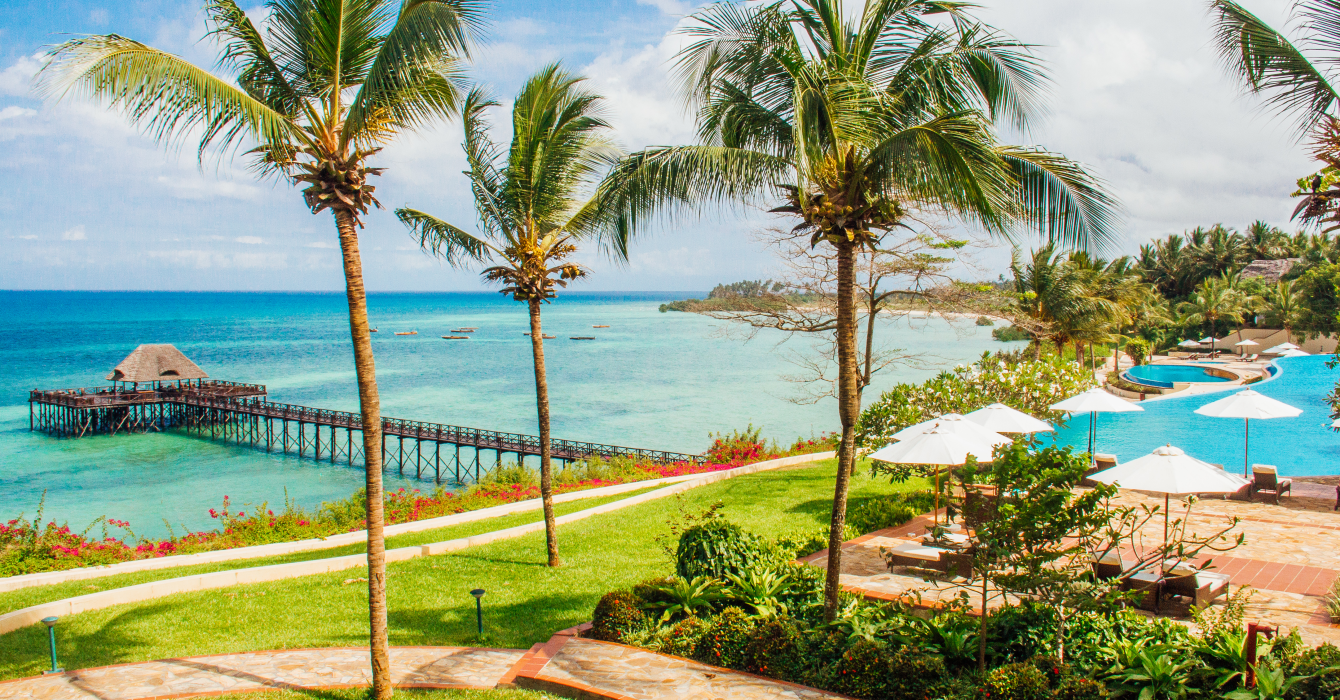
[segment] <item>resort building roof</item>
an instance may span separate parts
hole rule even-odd
[[[111,381],[134,382],[146,382],[209,378],[206,373],[171,344],[147,344],[139,346],[128,356],[118,364],[106,378]]]
[[[1289,272],[1294,265],[1302,260],[1302,258],[1286,258],[1270,260],[1255,260],[1243,268],[1241,278],[1259,278],[1268,283],[1278,282],[1283,276]]]

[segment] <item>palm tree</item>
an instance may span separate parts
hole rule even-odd
[[[1205,232],[1204,240],[1193,247],[1191,253],[1201,278],[1226,274],[1236,271],[1244,262],[1248,254],[1243,237],[1231,229],[1227,229],[1220,224],[1216,224]]]
[[[867,0],[859,12],[847,12],[841,0],[775,0],[763,3],[720,2],[694,13],[683,30],[692,41],[675,58],[681,94],[696,113],[700,145],[651,148],[624,158],[601,185],[602,208],[617,215],[615,223],[624,242],[657,216],[673,215],[687,206],[769,202],[796,222],[795,232],[810,234],[812,246],[831,245],[837,260],[837,310],[838,408],[841,438],[829,538],[824,614],[831,619],[837,612],[842,537],[850,475],[855,461],[854,427],[860,411],[855,326],[855,262],[858,251],[875,248],[887,232],[903,226],[908,210],[937,210],[1002,237],[1029,226],[1059,243],[1084,245],[1110,242],[1116,219],[1114,202],[1079,164],[1040,149],[1003,145],[996,134],[997,121],[1021,128],[1030,122],[1042,103],[1043,70],[1025,45],[977,21],[965,5],[934,0]]]
[[[593,206],[579,195],[621,155],[606,137],[610,126],[604,119],[602,98],[579,87],[582,80],[553,63],[527,81],[513,105],[511,148],[505,153],[490,138],[486,109],[498,105],[477,89],[471,92],[463,109],[469,179],[483,233],[478,236],[416,209],[402,208],[395,212],[424,248],[455,266],[483,260],[498,263],[481,271],[486,280],[504,285],[502,292],[529,306],[541,455],[541,490],[546,528],[548,566],[560,566],[553,502],[550,444],[550,414],[540,306],[556,296],[556,289],[587,275],[587,270],[569,260],[582,240],[597,231]]]
[[[1280,280],[1272,287],[1268,287],[1263,297],[1263,321],[1271,326],[1278,326],[1286,331],[1286,340],[1290,340],[1292,336],[1292,329],[1302,309],[1302,294],[1295,288],[1293,280]]]
[[[1263,260],[1283,258],[1287,255],[1287,235],[1277,227],[1273,227],[1264,221],[1258,220],[1249,225],[1245,237],[1245,244],[1251,260]]]
[[[370,205],[378,205],[368,178],[381,173],[367,161],[398,134],[454,113],[461,99],[460,65],[483,21],[478,0],[270,0],[264,34],[232,0],[210,0],[204,5],[212,36],[223,41],[220,67],[234,76],[231,81],[142,43],[115,34],[78,38],[57,46],[38,78],[38,88],[47,96],[75,95],[107,104],[163,144],[200,136],[198,153],[202,161],[210,148],[222,154],[246,145],[255,170],[303,186],[303,198],[313,212],[332,211],[343,257],[352,344],[359,391],[366,469],[367,548],[371,659],[375,698],[390,698],[383,515],[381,421],[357,232]]]
[[[1237,322],[1245,311],[1244,299],[1241,293],[1234,288],[1230,280],[1223,277],[1211,277],[1204,280],[1197,288],[1189,300],[1180,304],[1177,310],[1184,324],[1202,327],[1208,326],[1212,338],[1217,333],[1216,326],[1219,321]]]

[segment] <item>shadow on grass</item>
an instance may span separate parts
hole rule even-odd
[[[141,618],[163,615],[168,616],[182,608],[184,604],[161,602],[134,608],[115,616],[95,628],[79,624],[64,626],[58,622],[56,626],[57,651],[61,666],[66,670],[111,665],[144,658],[143,650],[153,647],[153,641],[142,634],[131,632],[129,628]],[[38,675],[49,668],[50,661],[47,628],[40,623],[0,636],[0,669],[6,677]]]
[[[483,610],[484,634],[493,640],[492,646],[527,648],[534,643],[547,641],[554,633],[589,620],[595,603],[590,597],[571,594],[538,595],[515,603],[490,605],[485,595]],[[391,610],[388,614],[392,635],[392,644],[443,644],[455,646],[477,646],[466,641],[477,636],[475,601],[471,599],[458,605],[420,610]]]

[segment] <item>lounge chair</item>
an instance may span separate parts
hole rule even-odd
[[[1227,598],[1231,580],[1229,576],[1223,574],[1198,570],[1181,563],[1172,562],[1172,566],[1165,562],[1165,576],[1162,593],[1188,598],[1196,609],[1204,609],[1220,596]]]
[[[1250,492],[1253,498],[1258,494],[1265,494],[1273,497],[1274,504],[1278,505],[1280,496],[1291,492],[1291,479],[1279,479],[1277,467],[1273,465],[1252,464],[1253,480]]]
[[[967,576],[971,570],[971,559],[969,555],[957,553],[951,550],[909,542],[884,550],[886,561],[890,567],[901,566],[934,570],[951,574]]]
[[[1114,550],[1107,552],[1091,565],[1095,577],[1101,580],[1108,580],[1120,577],[1123,571],[1124,566],[1122,558],[1118,551]]]
[[[1245,358],[1244,362],[1255,362],[1259,358],[1259,354],[1253,354]]]

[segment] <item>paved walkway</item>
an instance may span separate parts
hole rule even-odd
[[[0,700],[156,700],[273,688],[309,688],[363,686],[370,685],[369,653],[366,649],[348,648],[268,651],[175,659],[71,671],[57,675],[28,678],[0,683]],[[523,657],[523,651],[453,647],[396,647],[391,650],[391,670],[393,682],[401,686],[443,688],[492,688]]]
[[[529,652],[512,677],[504,680],[520,687],[553,692],[569,697],[593,697],[614,700],[677,700],[685,698],[720,700],[780,699],[785,700],[838,700],[845,697],[798,685],[786,683],[622,645],[579,638],[569,630],[555,636],[548,644],[538,645]]]

